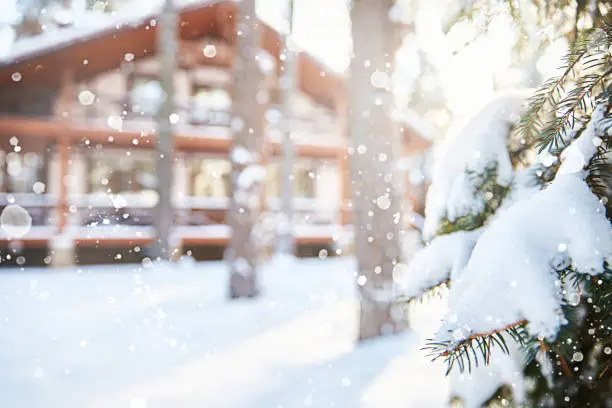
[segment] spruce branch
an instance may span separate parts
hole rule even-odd
[[[432,357],[432,361],[442,358],[447,365],[446,376],[450,373],[456,364],[461,372],[467,371],[471,373],[472,365],[477,366],[481,364],[489,365],[491,358],[491,353],[493,348],[500,348],[505,354],[509,354],[510,352],[505,336],[507,336],[523,347],[527,347],[534,341],[528,333],[526,329],[527,320],[520,321],[486,333],[480,333],[472,335],[465,339],[458,342],[450,340],[446,341],[439,341],[429,338],[423,350],[428,351],[428,356]]]
[[[484,169],[483,174],[472,170],[466,170],[466,175],[471,182],[473,187],[473,195],[483,201],[483,210],[477,213],[469,213],[458,217],[451,221],[446,215],[441,221],[436,235],[441,235],[448,234],[462,230],[469,231],[477,229],[483,226],[486,222],[497,210],[512,187],[498,184],[498,163],[492,163]]]
[[[584,75],[579,81],[577,86],[568,92],[564,98],[555,105],[557,109],[563,111],[562,115],[550,121],[546,127],[542,130],[541,135],[537,138],[540,152],[545,149],[553,147],[556,151],[567,146],[567,137],[568,133],[574,126],[577,120],[581,119],[580,112],[585,112],[592,108],[592,102],[586,100],[593,95],[598,85],[603,85],[610,74],[612,74],[612,67],[601,74],[600,73]]]
[[[537,88],[533,96],[529,97],[527,110],[514,130],[525,140],[530,141],[536,140],[542,126],[542,118],[544,109],[547,103],[554,104],[555,98],[563,93],[563,84],[567,77],[574,69],[582,57],[588,53],[588,43],[585,41],[578,45],[575,49],[566,55],[564,59],[564,63],[561,68],[564,70],[562,74],[558,76],[550,78]]]
[[[564,146],[564,138],[576,119],[576,111],[580,108],[584,110],[588,109],[587,102],[599,84],[605,86],[605,82],[611,73],[609,69],[602,73],[601,68],[609,64],[610,57],[607,44],[612,43],[612,25],[605,25],[603,36],[592,35],[595,31],[590,31],[587,36],[577,41],[573,49],[564,56],[561,75],[550,78],[541,85],[529,99],[527,108],[518,125],[514,128],[514,132],[519,140],[524,140],[527,144],[538,143],[540,152],[546,148]],[[556,110],[560,110],[564,113],[551,121],[546,121],[546,117],[551,114],[547,106],[553,106]],[[575,78],[579,78],[575,87],[565,90]]]

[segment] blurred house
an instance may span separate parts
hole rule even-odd
[[[75,245],[79,262],[127,261],[140,259],[153,238],[152,217],[156,201],[155,154],[156,112],[163,95],[157,77],[155,14],[124,16],[90,12],[82,17],[87,24],[61,24],[54,30],[18,38],[0,57],[0,210],[13,203],[25,208],[32,217],[32,226],[22,238],[9,237],[0,228],[0,246],[13,252],[38,251],[42,260],[51,245]],[[175,170],[174,175],[175,237],[185,251],[200,259],[220,258],[231,231],[223,224],[228,202],[230,164],[228,157],[231,146],[232,65],[235,57],[235,6],[230,2],[202,2],[180,8],[179,69],[176,74],[175,114],[171,115],[175,136]],[[299,54],[299,85],[293,99],[295,117],[291,118],[298,158],[294,169],[297,243],[302,254],[317,254],[320,248],[331,248],[339,233],[350,223],[350,194],[348,176],[346,105],[343,77],[330,72],[306,53]],[[270,91],[266,118],[268,127],[265,139],[264,165],[268,168],[265,200],[266,210],[273,212],[279,209],[281,134],[280,95],[280,35],[266,25],[262,41],[261,68],[269,71]],[[405,127],[404,155],[416,157],[430,145],[416,128]],[[422,208],[422,194],[407,188],[407,198],[414,209]]]

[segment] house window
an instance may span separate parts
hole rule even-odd
[[[90,163],[90,169],[88,181],[88,191],[91,193],[101,193],[118,194],[133,193],[154,192],[156,183],[154,163],[151,158],[144,156],[140,157],[126,156],[123,152],[106,150],[92,155]]]
[[[150,116],[156,115],[160,106],[164,99],[164,92],[159,81],[155,78],[144,76],[133,76],[131,79],[131,86],[129,95],[131,107],[131,113],[135,115]]]
[[[2,192],[19,193],[32,193],[34,184],[42,179],[44,165],[42,156],[34,152],[22,153],[0,151],[0,165],[2,170],[0,172],[0,184]]]
[[[293,173],[294,179],[294,196],[297,198],[316,198],[316,172],[311,162],[301,161],[294,165]],[[267,164],[266,189],[266,196],[272,198],[280,198],[282,189],[282,164],[278,162]]]
[[[273,198],[279,198],[281,189],[281,168],[280,163],[277,162],[267,163],[266,169],[266,173],[265,190],[266,197]]]
[[[282,92],[280,88],[278,87],[272,87],[269,91],[269,105],[273,106],[282,104]]]
[[[194,91],[191,118],[192,123],[205,124],[216,126],[225,126],[229,124],[230,120],[230,111],[232,103],[231,95],[227,90],[219,88],[196,87]]]
[[[316,188],[315,184],[316,182],[316,172],[314,168],[307,163],[299,163],[294,167],[295,193],[295,198],[313,198],[317,197],[315,192]]]
[[[213,158],[194,159],[191,163],[191,187],[190,191],[191,195],[203,197],[228,197],[230,192],[229,180],[230,181],[231,166],[228,160]]]

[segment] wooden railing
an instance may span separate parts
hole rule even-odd
[[[32,226],[41,226],[48,225],[53,212],[57,205],[57,197],[46,194],[39,195],[32,193],[0,193],[0,214],[8,205],[17,205],[25,209],[29,214],[32,219]]]
[[[136,225],[152,225],[154,213],[155,200],[138,194],[109,195],[96,194],[71,197],[70,203],[78,209],[75,217],[79,225],[104,225],[113,224]],[[229,203],[228,197],[207,197],[185,196],[174,200],[175,213],[174,217],[176,225],[207,225],[224,223],[226,213]],[[303,225],[327,225],[340,223],[340,206],[327,201],[318,199],[297,198],[294,202],[294,209],[295,223]],[[267,211],[276,214],[279,210],[279,199],[268,199],[267,204]]]
[[[73,120],[77,123],[102,128],[118,128],[122,130],[139,132],[154,133],[157,127],[155,115],[147,112],[141,113],[131,112],[131,103],[129,98],[121,98],[114,96],[101,94],[96,96],[96,102],[90,106],[80,106],[74,111]],[[203,134],[201,127],[206,127],[206,136],[216,133],[209,128],[225,128],[219,134],[227,137],[231,137],[229,130],[231,122],[231,114],[229,110],[223,109],[212,109],[200,106],[194,103],[186,104],[176,103],[176,132],[196,136]],[[324,117],[295,117],[290,120],[289,126],[298,142],[326,145],[334,145],[343,142],[339,130],[330,117]],[[268,110],[269,128],[269,139],[277,142],[281,140],[283,127],[279,114],[280,110],[278,106],[272,104]]]

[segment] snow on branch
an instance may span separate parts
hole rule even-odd
[[[562,164],[557,174],[568,174],[581,172],[586,167],[590,160],[595,154],[602,141],[597,135],[602,133],[601,124],[603,124],[606,117],[607,107],[605,104],[598,104],[593,113],[589,125],[576,140],[573,141],[561,154]]]
[[[445,318],[441,329],[432,344],[445,344],[450,354],[467,340],[478,336],[482,333],[498,333],[525,321],[526,330],[531,337],[553,340],[566,320],[561,308],[565,304],[562,294],[563,282],[559,270],[569,267],[577,273],[595,275],[604,272],[606,263],[612,260],[612,229],[606,217],[603,205],[586,184],[583,168],[597,151],[597,132],[607,112],[607,106],[600,106],[595,111],[587,127],[563,154],[561,168],[550,186],[513,205],[494,219],[480,236],[465,268],[454,281],[449,302],[450,312]]]
[[[492,222],[490,226],[481,236],[464,271],[453,283],[454,289],[450,301],[451,314],[447,317],[440,334],[441,338],[452,334],[459,340],[473,333],[488,332],[524,319],[529,321],[528,327],[531,334],[554,339],[559,328],[565,321],[561,311],[562,303],[559,278],[555,273],[552,263],[560,263],[563,258],[569,259],[573,268],[580,273],[597,274],[604,271],[604,262],[612,259],[612,232],[603,207],[581,177],[572,174],[557,177],[551,186],[528,199],[517,203]],[[480,306],[476,311],[475,304]]]
[[[481,230],[460,231],[440,236],[434,239],[423,249],[417,253],[411,261],[403,276],[399,277],[401,293],[410,301],[446,283],[451,279],[465,266]]]
[[[464,216],[482,213],[486,207],[491,194],[488,187],[483,185],[490,175],[484,173],[493,173],[492,181],[498,186],[504,188],[509,186],[513,179],[513,168],[508,149],[508,139],[513,123],[517,121],[523,109],[524,103],[529,95],[528,91],[512,91],[501,94],[471,119],[456,137],[448,142],[442,156],[437,161],[427,199],[424,233],[426,240],[439,233],[442,222],[446,219],[452,222]]]
[[[439,236],[435,238],[423,249],[416,254],[400,278],[399,283],[402,300],[408,302],[424,298],[428,293],[433,293],[440,287],[449,285],[458,278],[471,256],[475,245],[486,226],[475,230],[467,231],[462,230]],[[526,169],[517,172],[515,176],[511,187],[500,208],[498,214],[491,215],[491,221],[508,208],[520,201],[531,197],[541,190],[544,181],[553,178],[547,173],[549,169],[539,163]]]

